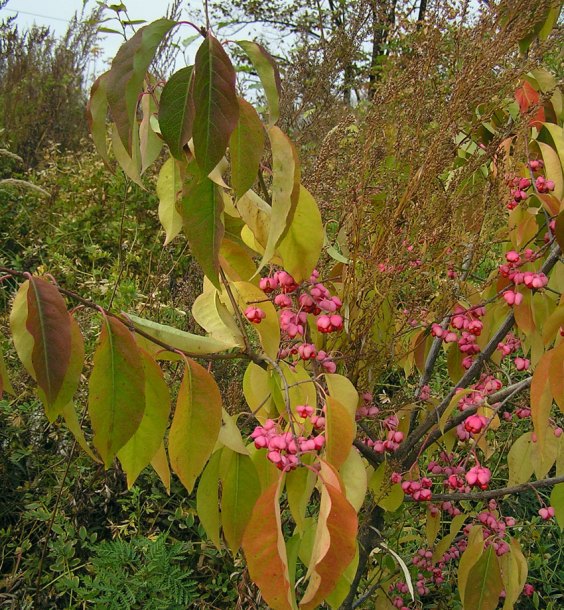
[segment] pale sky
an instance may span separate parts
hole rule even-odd
[[[43,26],[49,26],[56,34],[62,34],[66,29],[69,20],[76,11],[80,11],[82,6],[82,0],[9,0],[7,6],[0,11],[0,19],[10,15],[18,14],[17,23],[21,29],[26,29],[35,24]],[[151,22],[165,15],[168,4],[168,0],[124,0],[131,20],[142,19]],[[123,40],[119,35],[103,34],[102,45],[106,61],[112,59]],[[94,68],[96,72],[102,72],[105,64],[102,62]],[[106,4],[120,4],[118,0],[108,0]],[[95,0],[89,0],[87,7],[96,5]],[[193,7],[201,4],[192,0],[189,4]],[[112,23],[106,23],[107,27],[112,27]],[[107,10],[107,16],[114,14]]]

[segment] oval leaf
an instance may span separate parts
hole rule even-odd
[[[193,96],[194,78],[193,66],[189,66],[181,69],[172,75],[163,88],[161,95],[159,107],[159,124],[163,138],[168,145],[171,153],[175,158],[182,161],[186,159],[184,148],[188,143],[192,136],[195,109]]]

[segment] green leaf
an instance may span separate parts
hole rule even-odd
[[[472,567],[469,572],[464,595],[464,608],[470,610],[494,610],[498,607],[499,597],[503,587],[498,559],[493,546],[489,546],[483,553],[478,560]]]
[[[251,578],[259,586],[262,596],[272,610],[294,610],[295,606],[293,590],[290,586],[290,579],[287,553],[282,531],[279,501],[283,486],[284,478],[280,477],[278,481],[265,490],[256,503],[254,507],[242,541],[246,561]]]
[[[302,185],[292,221],[286,233],[278,245],[278,251],[284,262],[284,269],[292,275],[298,283],[309,278],[319,259],[323,245],[324,237],[324,230],[320,211],[313,197]]]
[[[14,394],[14,390],[8,377],[2,349],[0,344],[0,400],[2,399],[4,391],[5,392],[12,395]]]
[[[281,93],[281,79],[275,62],[271,55],[259,44],[249,41],[239,41],[237,44],[245,51],[257,73],[261,81],[266,96],[269,109],[269,123],[271,126],[275,124],[279,117],[279,100]]]
[[[132,38],[123,44],[114,58],[106,80],[106,93],[113,120],[117,127],[117,132],[126,152],[131,156],[133,148],[132,133],[137,124],[136,115],[139,96],[141,94],[146,73],[158,47],[164,37],[177,22],[167,19],[161,19],[139,29]]]
[[[365,464],[358,450],[353,446],[350,450],[349,454],[346,459],[342,464],[339,472],[345,488],[347,499],[357,512],[360,511],[365,499],[368,487],[368,479]]]
[[[389,470],[387,464],[383,462],[376,470],[371,477],[368,484],[370,489],[374,492],[374,500],[376,504],[380,506],[385,510],[389,512],[394,512],[400,507],[404,499],[404,493],[400,484],[392,484],[389,480]]]
[[[164,435],[167,427],[170,410],[170,394],[161,369],[149,353],[140,349],[143,365],[145,384],[145,407],[141,423],[129,441],[118,451],[117,455],[127,476],[128,488],[132,487],[136,479],[145,467],[149,465],[162,444]]]
[[[90,96],[87,106],[86,113],[88,126],[94,144],[98,153],[102,158],[108,167],[110,164],[106,140],[107,136],[107,125],[108,103],[106,93],[106,86],[108,75],[108,71],[97,78],[91,89]]]
[[[71,432],[79,445],[92,460],[101,464],[101,460],[95,455],[86,439],[78,418],[73,402],[69,402],[62,410],[62,415],[68,428]]]
[[[265,312],[266,317],[262,319],[261,323],[254,326],[259,336],[262,347],[265,353],[272,359],[276,359],[278,352],[280,341],[280,331],[278,317],[274,305],[270,302],[261,302],[257,305]],[[231,285],[241,311],[244,312],[247,307],[252,304],[256,307],[257,301],[264,301],[264,293],[256,286],[248,282],[233,282]]]
[[[302,534],[305,530],[306,520],[306,512],[308,504],[316,482],[316,478],[313,472],[308,468],[298,468],[291,471],[286,474],[286,492],[289,508],[293,519],[296,524],[297,531]],[[311,464],[311,456],[302,455],[301,460],[307,464]],[[263,459],[266,459],[263,452]]]
[[[172,470],[178,475],[182,483],[190,494],[195,482],[213,451],[220,431],[222,415],[222,402],[219,389],[212,375],[203,367],[187,357],[183,379],[180,387],[175,411],[169,434],[168,448]]]
[[[299,162],[295,148],[289,138],[277,127],[271,127],[268,133],[270,138],[272,153],[272,206],[268,239],[260,266],[260,269],[271,260],[274,255],[278,245],[292,223],[295,209],[297,205],[300,192],[300,173]]]
[[[194,148],[196,160],[204,175],[208,175],[223,158],[231,135],[237,124],[239,109],[235,88],[236,80],[235,72],[228,56],[217,39],[209,32],[196,53],[195,64],[194,93],[195,114],[193,134]]]
[[[93,442],[107,469],[110,465],[117,453],[131,438],[141,423],[145,406],[145,376],[142,358],[132,335],[125,325],[113,317],[104,316],[98,346],[94,354],[93,367],[89,382],[89,400],[88,407],[94,435]]]
[[[533,423],[534,430],[537,436],[537,440],[540,453],[543,454],[545,450],[545,443],[547,434],[552,432],[549,423],[550,413],[552,405],[552,395],[549,380],[549,372],[554,349],[544,353],[537,365],[533,374],[530,391],[531,418]]]
[[[132,322],[135,327],[142,330],[151,336],[169,345],[173,348],[184,351],[188,353],[204,355],[224,351],[231,347],[221,342],[211,338],[197,335],[179,330],[173,327],[161,324],[145,319],[139,317],[129,313],[127,316]]]
[[[182,228],[182,217],[177,210],[176,205],[177,200],[182,192],[182,184],[180,170],[175,159],[171,157],[162,166],[159,173],[156,186],[156,190],[159,201],[158,213],[160,222],[164,229],[166,236],[164,246],[170,243],[180,232]]]
[[[266,370],[254,363],[250,362],[245,372],[243,380],[243,392],[249,408],[253,413],[259,422],[262,424],[269,418],[275,416],[276,409],[272,395],[271,377],[272,373]]]
[[[249,456],[234,452],[227,448],[223,448],[220,466],[220,476],[222,484],[221,515],[223,531],[227,544],[232,552],[236,553],[241,545],[243,534],[249,522],[255,504],[260,495],[261,490],[260,483],[254,463]]]
[[[264,150],[265,139],[263,125],[256,111],[252,105],[242,98],[238,98],[239,114],[237,124],[231,136],[229,143],[231,162],[231,179],[236,199],[242,197],[253,185],[256,179]]]
[[[458,589],[461,600],[464,600],[469,574],[473,566],[475,565],[482,555],[484,548],[483,530],[481,526],[472,525],[468,535],[468,544],[460,559],[458,571]],[[461,517],[462,515],[457,516]]]
[[[194,82],[193,75],[193,65],[181,69],[172,75],[163,88],[161,95],[159,107],[159,123],[163,139],[168,144],[171,154],[177,159],[183,161],[187,158],[184,149],[192,136],[195,110],[194,106],[193,91]]]
[[[561,484],[555,485],[551,493],[550,500],[550,505],[554,508],[555,512],[555,517],[558,524],[561,530],[564,530],[564,483],[559,483]]]
[[[224,227],[222,216],[224,203],[218,188],[213,181],[206,177],[202,177],[199,181],[194,181],[182,199],[179,211],[182,217],[184,232],[190,244],[192,253],[202,268],[204,273],[216,287],[220,288],[219,275],[219,252],[224,233]]]
[[[222,548],[219,534],[220,526],[219,501],[218,493],[219,487],[219,467],[222,450],[218,450],[213,453],[206,466],[203,472],[198,485],[196,496],[196,508],[200,522],[208,537],[218,549]]]
[[[328,396],[326,403],[326,458],[328,462],[336,468],[339,469],[349,455],[356,432],[356,425],[354,419],[343,405],[333,397]]]

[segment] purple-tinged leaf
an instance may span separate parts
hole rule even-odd
[[[244,99],[238,97],[239,109],[239,117],[237,125],[232,134],[229,143],[231,162],[231,179],[236,199],[240,198],[251,188],[256,180],[260,163],[264,150],[265,139],[263,125],[254,107]]]
[[[199,167],[206,176],[214,169],[224,156],[230,137],[237,124],[239,109],[235,87],[236,80],[234,68],[228,56],[217,39],[209,33],[197,52],[195,62],[194,92],[195,114],[193,136],[195,156]]]
[[[119,136],[127,153],[132,156],[132,129],[137,126],[136,115],[139,97],[142,92],[144,79],[156,51],[164,37],[177,22],[167,19],[160,19],[138,30],[133,37],[122,45],[112,62],[111,68],[106,79],[106,93],[113,121],[116,125]]]
[[[195,109],[193,96],[194,82],[194,68],[190,66],[182,69],[173,74],[165,85],[161,94],[159,110],[159,124],[163,138],[168,145],[171,153],[175,158],[182,161],[186,159],[184,148],[192,136]]]

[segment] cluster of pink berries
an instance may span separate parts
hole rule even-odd
[[[434,323],[431,327],[431,335],[442,339],[444,343],[453,343],[457,342],[460,350],[465,356],[463,363],[464,368],[470,368],[472,361],[472,356],[480,353],[480,348],[475,340],[481,333],[483,329],[483,324],[480,319],[485,315],[485,308],[481,306],[467,309],[457,305],[451,318],[449,328],[443,329],[440,324]],[[456,334],[458,330],[462,333],[460,335]]]
[[[479,381],[471,387],[473,391],[461,398],[458,402],[457,406],[460,411],[464,411],[470,408],[483,405],[487,396],[500,390],[503,386],[502,382],[493,376],[483,373],[480,377]],[[458,390],[456,391],[460,392],[463,390]]]
[[[291,356],[296,356],[304,361],[312,361],[314,360],[320,363],[325,372],[330,373],[336,373],[336,364],[327,353],[323,350],[318,351],[314,344],[303,343],[301,344],[294,344],[287,348],[280,349],[278,355],[280,359],[285,359]]]
[[[383,454],[387,452],[392,453],[396,451],[404,439],[404,433],[398,430],[399,421],[396,415],[392,415],[385,418],[381,421],[382,427],[382,431],[386,433],[386,439],[373,440],[369,438],[365,438],[363,442],[377,453]],[[376,407],[365,406],[362,412],[366,413],[370,416],[376,415],[379,411]],[[357,419],[361,418],[360,417],[357,410]]]
[[[276,465],[279,470],[288,471],[296,468],[299,464],[299,454],[318,452],[324,447],[325,437],[319,434],[315,436],[306,437],[302,436],[294,437],[290,431],[282,432],[274,420],[268,418],[262,426],[257,426],[251,435],[257,449],[267,449],[267,459]],[[312,407],[304,407],[312,420],[316,417]],[[306,415],[299,415],[305,419]]]
[[[506,253],[506,263],[499,266],[499,272],[501,276],[510,280],[515,286],[522,285],[531,290],[539,290],[545,287],[548,283],[548,278],[543,272],[521,271],[520,269],[523,265],[530,263],[536,260],[538,256],[532,249],[526,249],[522,256],[517,252],[513,250]],[[523,294],[512,288],[503,291],[503,297],[508,305],[519,305],[523,299]]]
[[[431,479],[427,477],[423,477],[418,481],[413,480],[409,481],[404,481],[401,485],[403,492],[407,495],[412,497],[416,501],[428,501],[432,498],[431,488],[433,483]]]
[[[520,203],[528,198],[527,190],[532,186],[532,181],[528,178],[516,176],[508,179],[508,185],[510,188],[511,199],[506,206],[510,210],[515,209]],[[542,194],[546,194],[554,190],[555,184],[553,180],[548,180],[542,176],[537,176],[534,185],[536,191]],[[529,162],[529,167],[532,172],[538,172],[543,169],[544,165],[543,160],[533,160]]]
[[[370,392],[366,392],[362,394],[362,404],[358,408],[356,412],[356,420],[359,420],[363,418],[368,418],[375,417],[380,411],[378,407],[374,405],[373,400],[373,396]]]
[[[542,507],[538,512],[539,516],[544,520],[549,520],[555,517],[555,510],[553,506],[549,506],[547,507]]]

